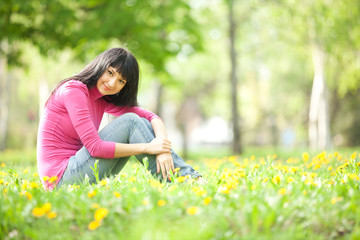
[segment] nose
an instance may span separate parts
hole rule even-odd
[[[115,86],[116,79],[115,78],[111,78],[108,82],[108,86],[112,88]]]

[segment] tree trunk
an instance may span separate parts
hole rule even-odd
[[[9,113],[9,92],[10,88],[7,74],[6,72],[7,68],[7,61],[5,56],[0,56],[0,150],[4,150],[6,147],[7,129]]]
[[[232,149],[234,154],[240,154],[242,151],[240,135],[239,117],[237,99],[237,75],[236,77],[237,68],[236,55],[237,57],[235,46],[235,35],[236,27],[234,19],[234,14],[233,7],[234,5],[233,0],[229,0],[229,5],[228,3],[229,11],[229,28],[230,48],[231,70],[230,80],[231,84],[231,96],[232,112],[233,134],[233,144]]]
[[[46,102],[49,96],[49,88],[48,83],[45,78],[41,78],[38,86],[39,96],[39,118],[40,118],[43,112],[45,105]]]
[[[320,45],[316,44],[312,47],[312,52],[314,71],[314,75],[313,84],[310,103],[309,116],[309,145],[311,149],[316,150],[323,150],[331,148],[330,135],[330,125],[329,112],[327,90],[325,79],[324,67],[325,65],[325,55],[324,51]]]
[[[164,85],[159,81],[157,86],[156,97],[156,105],[155,112],[158,116],[162,116],[163,103],[162,98]]]

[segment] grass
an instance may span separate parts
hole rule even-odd
[[[130,161],[119,175],[110,179],[104,179],[93,185],[67,186],[57,191],[44,191],[36,172],[36,160],[34,151],[24,152],[8,151],[0,154],[0,239],[237,239],[360,239],[360,173],[360,155],[353,150],[326,153],[278,152],[265,149],[254,149],[241,156],[230,156],[224,149],[217,154],[208,150],[203,154],[190,153],[191,163],[208,180],[208,184],[200,185],[191,180],[173,176],[173,183],[162,183],[152,177],[144,167],[135,161]]]

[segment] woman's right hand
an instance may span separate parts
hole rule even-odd
[[[153,155],[155,155],[163,153],[171,153],[171,143],[168,139],[164,138],[155,138],[149,143],[148,144],[148,149],[147,153]]]

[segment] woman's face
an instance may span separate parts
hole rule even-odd
[[[99,91],[102,95],[112,95],[117,93],[121,91],[122,88],[126,85],[126,81],[116,70],[116,69],[110,66],[107,69],[99,79],[97,82],[97,87]]]

